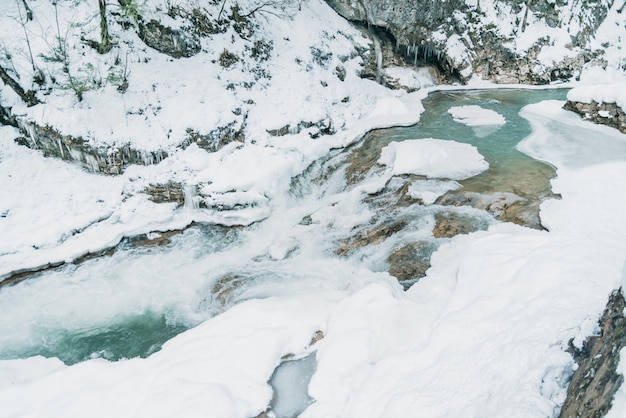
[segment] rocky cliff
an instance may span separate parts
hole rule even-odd
[[[611,294],[604,313],[598,322],[600,333],[588,338],[580,350],[571,345],[571,351],[579,367],[572,377],[568,390],[567,398],[560,412],[559,418],[582,417],[603,417],[611,408],[612,401],[615,394],[624,381],[624,377],[616,371],[620,360],[620,351],[626,344],[626,325],[624,321],[624,311],[626,305],[621,288]]]
[[[327,0],[328,4],[348,20],[385,33],[384,38],[394,50],[397,57],[391,60],[386,53],[383,66],[397,63],[398,57],[408,64],[427,64],[437,69],[439,74],[449,81],[466,81],[474,75],[500,83],[543,84],[559,80],[568,80],[577,76],[585,65],[611,65],[613,49],[619,49],[617,38],[611,41],[602,25],[620,15],[625,6],[611,0],[584,0],[579,2],[563,0],[504,0],[489,2],[474,0],[420,1],[419,3],[399,0]]]

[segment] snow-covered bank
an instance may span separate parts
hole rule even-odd
[[[272,211],[273,199],[285,193],[291,178],[330,149],[348,145],[373,128],[416,123],[420,115],[422,92],[389,91],[372,81],[358,78],[360,60],[354,47],[366,40],[321,1],[309,1],[298,11],[263,14],[249,23],[255,40],[269,47],[260,63],[248,57],[251,41],[232,28],[203,39],[203,51],[190,58],[174,60],[142,45],[135,32],[111,22],[111,35],[118,41],[112,53],[102,56],[84,45],[79,36],[97,32],[97,5],[82,2],[57,4],[70,69],[79,65],[91,68],[90,77],[102,77],[102,88],[91,84],[80,102],[67,90],[55,89],[38,105],[28,109],[8,86],[1,85],[2,105],[12,109],[13,114],[82,138],[93,146],[115,147],[121,143],[143,150],[166,149],[171,156],[152,167],[130,166],[120,178],[88,174],[12,144],[19,133],[8,127],[1,129],[0,170],[3,180],[0,227],[5,239],[0,247],[0,280],[15,272],[67,261],[114,246],[125,236],[182,228],[194,221],[244,226],[265,218]],[[22,49],[25,34],[21,22],[28,28],[39,26],[29,38],[35,64],[44,69],[47,76],[65,80],[66,76],[60,63],[44,59],[55,47],[46,42],[45,34],[56,31],[55,16],[57,9],[47,2],[33,3],[34,22],[20,20],[21,4],[12,3],[0,20],[9,29],[2,34],[8,48]],[[180,183],[200,192],[208,209],[190,211],[171,204],[154,204],[145,190],[153,184]],[[238,126],[245,115],[246,141],[232,143],[211,154],[193,144],[184,149],[178,148],[191,133],[204,134],[225,127]],[[14,54],[11,60],[15,73],[26,87],[33,76],[28,54]],[[241,61],[226,69],[216,62],[215,53],[228,49],[239,52]],[[315,138],[317,128],[296,128],[303,122],[327,122],[335,132]],[[115,89],[118,72],[124,64],[129,66],[127,91],[121,92]],[[248,84],[252,65],[264,69],[267,76]],[[157,2],[146,2],[140,10],[145,14],[162,6]],[[286,126],[292,134],[274,137],[267,132]],[[74,23],[64,23],[63,17],[73,15]],[[25,160],[30,162],[29,170],[22,169]],[[168,17],[166,24],[181,24]],[[113,59],[126,56],[126,63]],[[291,27],[306,28],[295,32]],[[46,175],[60,170],[57,176]],[[193,8],[193,4],[178,5]]]

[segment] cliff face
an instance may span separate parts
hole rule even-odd
[[[395,42],[395,51],[409,63],[422,63],[451,68],[445,76],[449,81],[456,72],[461,82],[475,75],[500,83],[542,84],[558,80],[568,80],[578,75],[585,64],[592,63],[603,66],[612,64],[611,52],[615,46],[598,31],[609,15],[619,16],[624,7],[609,0],[584,0],[579,2],[564,0],[504,0],[488,2],[477,0],[422,1],[418,3],[402,0],[327,0],[328,4],[348,20],[384,29]],[[436,51],[428,56],[428,51]]]

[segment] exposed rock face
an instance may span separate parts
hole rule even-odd
[[[109,174],[120,174],[128,166],[132,164],[148,165],[157,163],[167,157],[167,153],[161,150],[155,151],[140,151],[132,148],[127,144],[115,147],[108,146],[97,148],[92,146],[80,137],[74,137],[70,135],[64,135],[57,130],[48,126],[41,126],[25,120],[15,119],[17,126],[25,136],[16,140],[20,144],[43,151],[44,155],[60,158],[78,164],[91,171]]]
[[[610,297],[605,311],[599,321],[600,335],[591,337],[586,340],[581,350],[577,349],[570,343],[572,353],[579,367],[573,375],[568,388],[567,397],[560,414],[560,418],[596,418],[604,416],[610,410],[613,398],[615,394],[624,381],[624,377],[616,372],[620,357],[620,350],[626,346],[626,323],[624,319],[624,310],[626,306],[622,290],[618,289]]]
[[[326,0],[329,5],[348,20],[386,31],[391,39],[397,55],[403,57],[408,64],[423,64],[435,67],[446,80],[452,81],[456,78],[463,80],[476,74],[499,83],[545,84],[551,81],[569,79],[577,74],[584,63],[600,57],[603,51],[592,50],[588,43],[606,17],[612,2],[600,0],[584,0],[576,5],[580,10],[568,6],[569,2],[542,0],[499,0],[495,6],[498,20],[506,21],[512,29],[509,33],[503,33],[486,13],[487,6],[478,1],[475,6],[462,0],[428,0],[417,3],[403,0]],[[525,32],[531,21],[543,21],[551,28],[572,27],[567,32],[571,38],[570,49],[577,52],[561,58],[547,67],[539,61],[538,56],[542,49],[552,45],[552,40],[546,37],[537,39],[536,43],[528,48],[516,49],[515,40]],[[385,65],[394,64],[393,60],[385,60],[387,54],[383,54]]]
[[[149,165],[156,164],[169,156],[165,150],[147,151],[134,149],[128,144],[112,146],[107,144],[96,148],[82,138],[64,134],[51,126],[42,126],[14,115],[10,109],[0,106],[0,124],[13,126],[19,129],[24,136],[16,139],[19,144],[35,149],[43,151],[44,155],[59,158],[77,164],[90,171],[108,174],[120,174],[130,165]],[[245,118],[243,123],[239,126],[233,124],[218,128],[206,134],[201,134],[190,129],[187,130],[187,136],[179,146],[185,148],[193,143],[209,152],[214,152],[231,142],[244,142]],[[168,198],[160,201],[181,200],[176,197]]]
[[[206,134],[202,134],[189,128],[186,131],[187,135],[180,147],[185,148],[194,143],[199,147],[209,152],[214,152],[231,142],[243,142],[245,137],[244,133],[245,121],[239,126],[233,123],[224,127],[218,128]]]
[[[564,107],[566,109],[580,114],[584,119],[589,120],[595,123],[602,124],[618,129],[621,132],[626,134],[626,114],[624,110],[614,103],[599,103],[594,101],[591,103],[586,103],[571,101],[567,101]]]
[[[139,28],[138,35],[145,44],[158,51],[175,58],[190,57],[200,52],[201,48],[199,40],[193,36],[184,32],[167,27],[163,25],[155,20],[151,20],[147,23],[139,22],[138,24]]]
[[[345,18],[349,20],[366,22],[372,25],[388,28],[395,36],[399,43],[404,45],[419,44],[421,40],[426,39],[441,25],[449,25],[449,19],[457,10],[464,13],[468,10],[463,0],[450,0],[443,2],[439,0],[430,0],[420,1],[418,5],[414,2],[391,0],[361,0],[357,1],[343,0],[327,0],[327,3]]]
[[[171,182],[163,184],[151,184],[144,192],[150,196],[150,200],[156,203],[168,203],[175,202],[179,207],[183,205],[185,200],[184,185],[178,182]]]

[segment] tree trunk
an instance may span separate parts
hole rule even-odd
[[[32,21],[33,19],[33,15],[32,11],[28,5],[26,1],[27,0],[22,0],[22,2],[26,11],[27,21]]]
[[[102,54],[106,53],[110,51],[112,47],[110,36],[108,31],[108,27],[106,15],[106,0],[99,0],[100,18],[101,38],[101,42],[99,47],[98,52]]]
[[[36,96],[34,91],[30,90],[26,91],[20,86],[18,82],[13,79],[6,71],[1,65],[0,67],[0,79],[16,93],[27,105],[29,107],[33,106],[40,103]]]

